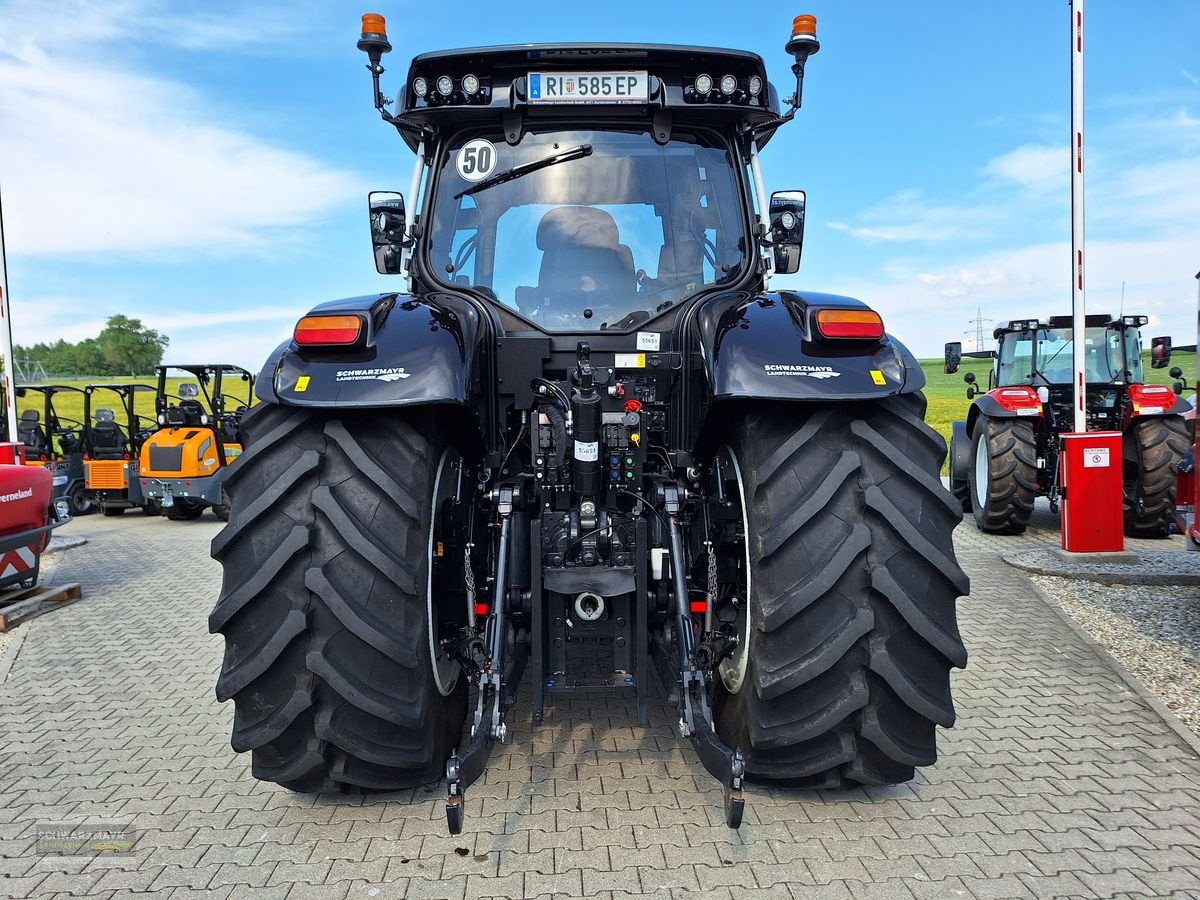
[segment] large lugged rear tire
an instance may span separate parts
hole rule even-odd
[[[438,780],[465,718],[466,679],[445,675],[441,687],[432,667],[429,606],[431,524],[434,484],[445,456],[437,428],[424,417],[394,413],[357,417],[260,404],[242,420],[247,449],[234,464],[225,483],[231,507],[231,520],[213,542],[212,551],[224,569],[221,595],[210,617],[210,630],[224,634],[226,648],[216,696],[235,703],[232,747],[252,753],[252,774],[299,791],[397,789]]]
[[[955,719],[949,680],[949,668],[965,666],[967,655],[956,625],[955,602],[970,586],[954,557],[951,534],[962,513],[938,477],[946,449],[944,440],[923,422],[925,398],[917,393],[880,401],[819,408],[804,416],[794,408],[763,407],[746,414],[730,446],[743,480],[750,585],[749,646],[742,646],[745,677],[719,679],[714,700],[719,734],[729,744],[744,750],[750,778],[804,788],[829,788],[902,782],[936,759],[935,726],[950,727]]]
[[[1186,423],[1179,415],[1145,417],[1134,421],[1124,436],[1124,525],[1126,536],[1149,538],[1168,537],[1176,503],[1176,468],[1189,446]]]
[[[1026,419],[981,417],[976,421],[972,442],[972,469],[969,481],[973,513],[980,531],[999,534],[1021,534],[1027,529],[1037,494],[1037,448],[1034,424]]]

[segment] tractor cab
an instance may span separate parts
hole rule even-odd
[[[67,499],[71,516],[86,514],[92,510],[84,490],[83,444],[85,421],[63,412],[64,408],[72,412],[83,397],[83,390],[69,385],[22,385],[15,389],[18,418],[17,439],[25,445],[26,464],[47,467],[52,470],[55,499]]]
[[[153,416],[137,412],[140,398],[143,409],[150,410],[155,388],[147,384],[129,383],[125,384],[92,384],[84,388],[84,449],[85,485],[88,498],[108,516],[120,515],[128,508],[145,506],[137,476],[137,455],[142,445],[155,428]]]
[[[162,509],[172,520],[197,518],[210,505],[221,519],[227,516],[221,484],[226,466],[241,453],[240,420],[253,401],[253,376],[243,368],[226,364],[158,366],[155,405],[158,428],[140,447],[138,482],[151,510]]]
[[[1073,380],[1073,364],[1074,342],[1071,317],[1051,317],[1048,323],[1012,322],[995,330],[994,335],[999,341],[997,365],[997,385],[1070,386]],[[1085,332],[1085,378],[1088,385],[1102,386],[1141,383],[1143,379],[1142,347],[1139,328],[1149,320],[1144,316],[1128,316],[1115,320],[1105,315],[1087,316]]]

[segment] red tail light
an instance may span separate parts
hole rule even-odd
[[[694,599],[690,601],[690,612],[702,614],[707,611],[707,600],[696,600]]]
[[[882,320],[877,312],[870,310],[822,309],[817,312],[816,317],[817,328],[822,337],[834,339],[877,340],[883,337],[884,331]]]
[[[988,393],[1000,406],[1007,410],[1015,413],[1019,416],[1040,416],[1043,411],[1042,404],[1035,389],[1028,387],[1013,387],[1009,388],[998,388]]]
[[[1147,415],[1162,414],[1174,406],[1174,395],[1170,388],[1160,385],[1142,385],[1134,384],[1128,386],[1128,394],[1131,404],[1133,413],[1137,415]]]
[[[296,325],[293,338],[297,344],[303,346],[345,346],[357,343],[362,335],[364,322],[361,316],[352,315],[311,315],[303,317]]]
[[[486,602],[476,602],[474,608],[476,616],[487,616],[490,608]]]

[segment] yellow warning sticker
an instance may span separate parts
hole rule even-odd
[[[646,368],[646,353],[616,353],[614,356],[614,367],[627,369],[632,368]]]
[[[887,384],[886,380],[883,374],[880,370],[870,370],[871,377],[875,385],[879,385],[882,386]]]
[[[295,388],[295,392],[306,392],[310,381],[310,376],[305,375],[298,378]]]

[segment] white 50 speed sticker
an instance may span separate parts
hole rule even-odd
[[[496,167],[498,156],[496,148],[492,143],[484,139],[474,139],[465,144],[457,156],[456,165],[459,176],[468,181],[479,181],[490,175]]]

